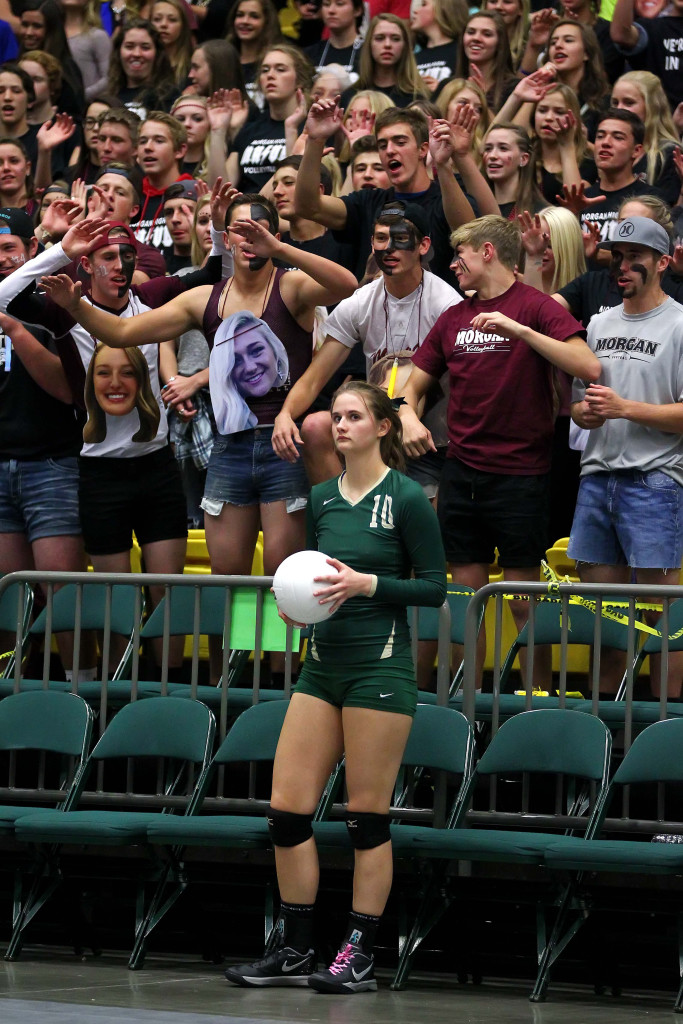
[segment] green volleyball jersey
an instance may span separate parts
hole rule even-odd
[[[446,594],[445,554],[436,515],[420,486],[396,470],[388,470],[384,477],[353,505],[340,490],[341,476],[312,488],[308,509],[308,546],[337,559],[359,572],[377,576],[377,586],[373,597],[357,596],[346,601],[331,618],[314,626],[308,655],[315,660],[352,664],[362,661],[389,658],[395,652],[404,651],[410,642],[406,608],[410,605],[441,606]]]

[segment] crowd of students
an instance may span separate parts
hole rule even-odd
[[[683,385],[680,347],[683,342],[683,154],[683,0],[641,12],[632,0],[565,0],[561,6],[530,10],[529,0],[486,0],[474,11],[461,0],[292,0],[152,0],[147,4],[65,0],[0,0],[0,572],[36,569],[127,571],[134,532],[149,572],[182,572],[188,526],[204,527],[214,572],[248,574],[259,529],[263,531],[265,573],[308,543],[335,547],[320,602],[347,606],[337,630],[316,627],[277,761],[270,820],[283,895],[282,940],[272,956],[227,973],[237,984],[309,984],[329,993],[373,989],[372,943],[392,878],[387,806],[416,697],[405,617],[394,610],[421,595],[432,605],[443,600],[446,560],[455,582],[481,587],[496,553],[507,580],[534,579],[547,545],[566,534],[584,580],[678,582],[683,551]],[[311,917],[317,881],[309,818],[331,761],[346,748],[351,834],[357,869],[354,905],[342,951],[330,970],[316,973]],[[680,696],[683,663],[671,655],[665,680],[653,670],[651,688]],[[613,695],[622,671],[618,656],[604,655],[600,686]],[[327,737],[324,744],[302,762],[301,735]],[[429,685],[434,651],[425,651],[419,667],[420,684]],[[182,645],[170,649],[170,672],[182,679]],[[81,678],[95,677],[94,650],[79,659]],[[69,637],[60,637],[63,668],[71,675]],[[510,605],[518,627],[526,620],[524,601]],[[550,670],[541,652],[534,661],[540,678]]]

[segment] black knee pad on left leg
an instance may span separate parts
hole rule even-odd
[[[312,837],[313,833],[311,822],[313,815],[303,815],[277,810],[270,806],[268,812],[267,818],[271,839],[274,846],[288,848],[293,847],[305,842]]]
[[[350,840],[354,848],[362,850],[371,849],[384,844],[390,840],[390,815],[367,812],[357,812],[347,811],[345,817]]]

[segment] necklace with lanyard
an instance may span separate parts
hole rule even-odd
[[[271,272],[266,286],[261,313],[259,318],[263,320],[263,315],[265,311],[270,294],[271,283],[276,272],[276,268],[274,265]],[[234,274],[230,279],[224,295],[221,300],[220,305],[222,307],[222,311],[219,315],[221,319],[225,319],[225,307],[227,303],[227,299],[234,280]]]
[[[359,36],[357,36],[352,45],[352,51],[350,60],[348,64],[342,65],[347,72],[351,72],[353,71],[357,53],[363,43],[363,39]],[[322,70],[325,65],[325,61],[330,45],[330,41],[328,38],[318,64],[318,69]]]
[[[419,345],[419,333],[421,318],[421,312],[424,284],[424,270],[417,291],[418,293],[413,300],[407,320],[404,337],[404,348],[405,346],[405,341],[409,336],[410,325],[417,305],[418,311],[416,330],[417,348]],[[386,287],[386,281],[383,284],[384,291],[383,306],[385,317],[385,338],[387,345],[387,354],[394,354],[401,350],[394,345],[389,314],[388,299],[388,295]]]

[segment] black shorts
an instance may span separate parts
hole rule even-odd
[[[163,540],[187,537],[186,503],[177,464],[170,447],[134,458],[79,457],[79,507],[86,553],[93,555],[114,554],[132,549],[132,531],[141,545]]]
[[[495,547],[499,552],[498,564],[502,567],[523,568],[539,565],[546,553],[549,511],[550,474],[525,476],[488,473],[471,468],[456,458],[448,458],[445,463],[439,489],[438,516],[448,562],[454,564],[491,564],[495,557]]]

